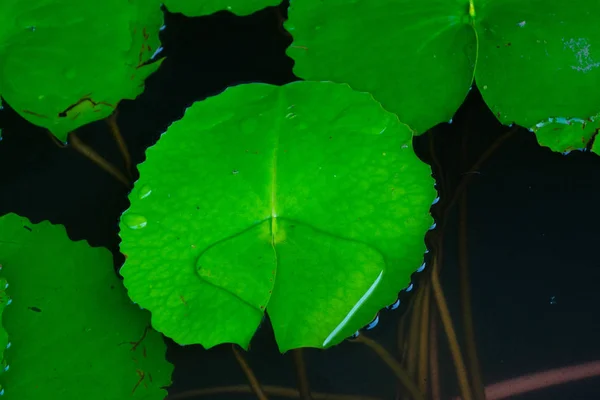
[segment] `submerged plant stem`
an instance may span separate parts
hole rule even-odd
[[[420,332],[418,328],[421,317],[421,311],[423,308],[423,293],[425,288],[421,287],[415,295],[415,298],[409,326],[409,337],[407,347],[407,354],[406,361],[408,374],[411,378],[411,380],[415,381],[419,352],[420,348],[419,343]]]
[[[131,185],[129,181],[115,166],[110,163],[89,146],[84,143],[79,139],[74,131],[69,134],[69,141],[72,148],[90,160],[110,174],[122,183],[129,189]]]
[[[600,361],[595,361],[584,364],[559,368],[523,376],[489,385],[485,389],[486,400],[498,400],[510,398],[533,391],[546,388],[557,385],[600,376]],[[452,400],[461,400],[461,397],[456,397]]]
[[[431,317],[429,336],[429,368],[430,372],[429,376],[429,380],[431,391],[431,396],[432,400],[441,400],[441,395],[438,359],[438,348],[437,323],[435,311],[432,303],[432,308],[430,313]]]
[[[109,127],[112,135],[119,148],[120,152],[123,157],[125,168],[126,173],[129,178],[132,178],[131,157],[126,144],[123,137],[120,132],[117,123],[118,110],[116,109],[106,120]]]
[[[459,238],[458,261],[459,276],[461,313],[466,347],[465,349],[467,360],[469,364],[469,372],[471,380],[471,386],[475,400],[486,400],[479,361],[477,353],[472,314],[471,299],[471,293],[469,279],[468,248],[467,239],[467,192],[466,190],[460,195],[459,210]]]
[[[450,349],[455,366],[460,389],[463,400],[471,400],[473,399],[468,381],[466,369],[460,349],[455,331],[452,325],[452,321],[450,315],[447,304],[444,297],[438,275],[438,265],[437,255],[433,255],[433,269],[431,275],[431,282],[434,295],[438,308],[442,322],[449,344]]]
[[[248,385],[233,385],[231,386],[225,386],[202,389],[197,389],[174,395],[169,396],[164,400],[179,400],[190,399],[198,397],[232,393],[244,394],[253,393],[253,389]],[[334,394],[317,392],[313,392],[312,396],[314,400],[383,400],[377,397],[352,395]],[[266,385],[262,389],[267,393],[274,396],[298,399],[300,394],[298,390],[284,387]]]
[[[303,353],[301,348],[292,350],[292,354],[295,364],[299,391],[301,400],[313,400],[311,395],[309,383],[308,378],[306,372],[306,368],[304,360]]]
[[[429,327],[430,317],[429,313],[430,307],[430,285],[428,282],[423,288],[423,297],[421,317],[419,329],[420,334],[419,337],[419,358],[417,370],[417,383],[421,392],[427,394],[428,390],[427,379],[428,363]]]
[[[268,400],[268,398],[261,387],[256,377],[250,367],[245,360],[241,354],[236,348],[234,343],[232,347],[233,352],[237,360],[245,374],[249,382],[253,392],[254,392],[259,400]]]
[[[363,334],[361,334],[356,338],[351,340],[351,341],[363,343],[372,349],[392,370],[403,385],[408,391],[412,397],[412,400],[425,400],[423,395],[400,364],[384,347],[375,341],[367,337]]]
[[[483,153],[475,164],[465,173],[452,197],[450,201],[444,209],[443,222],[442,229],[449,219],[448,216],[450,211],[456,203],[473,175],[473,172],[479,170],[482,165],[500,146],[502,144],[514,134],[518,129],[517,124],[501,136]]]

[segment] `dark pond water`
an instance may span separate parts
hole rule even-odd
[[[600,360],[600,299],[599,295],[600,265],[596,251],[600,243],[600,214],[595,207],[600,203],[600,158],[587,153],[577,152],[564,156],[538,146],[532,133],[520,130],[507,139],[473,175],[468,188],[466,229],[474,330],[482,379],[485,384],[560,367]],[[217,94],[230,85],[248,82],[282,84],[296,80],[284,51],[291,40],[280,26],[285,7],[268,9],[247,17],[236,17],[227,13],[191,19],[169,14],[161,37],[167,59],[158,71],[148,79],[146,90],[138,99],[121,103],[118,122],[136,164],[143,160],[145,148],[155,143],[161,133],[195,101]],[[45,219],[66,225],[72,239],[85,239],[94,245],[108,247],[114,253],[116,267],[124,260],[118,251],[117,222],[119,215],[128,205],[124,186],[73,151],[58,149],[40,128],[33,127],[7,108],[0,113],[5,138],[0,144],[0,214],[16,212],[37,222]],[[373,350],[361,343],[347,342],[326,351],[304,350],[308,381],[314,392],[387,400],[398,399],[396,376]],[[434,145],[449,189],[454,190],[460,177],[507,128],[498,124],[474,89],[452,123],[435,128]],[[175,365],[171,395],[220,386],[247,385],[246,377],[236,361],[230,346],[222,345],[207,351],[198,346],[181,347],[169,341],[168,357]],[[261,384],[296,389],[296,373],[292,354],[279,355],[268,324],[260,329],[245,357]],[[460,307],[458,212],[453,211],[446,217],[441,281],[461,345],[465,346]],[[428,281],[429,264],[411,293],[401,295],[402,305],[395,310],[382,310],[377,326],[363,334],[383,345],[397,360],[406,361],[398,348],[398,326],[412,304],[414,293]],[[578,399],[600,399],[600,378],[592,378],[510,398],[521,400]],[[438,364],[442,399],[450,399],[459,393],[455,370],[443,330],[438,322]],[[78,130],[80,138],[116,165],[121,158],[102,121]],[[185,397],[241,400],[257,398],[254,394],[228,393]],[[415,147],[424,161],[431,162],[428,136],[415,139]],[[406,319],[403,332],[421,332]],[[467,158],[462,157],[461,142],[468,139]],[[289,398],[270,394],[269,399]]]

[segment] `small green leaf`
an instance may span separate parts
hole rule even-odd
[[[600,31],[596,26],[600,12],[600,1],[583,2],[531,0],[527,1],[507,0],[481,0],[476,3],[477,15],[475,23],[479,41],[479,52],[476,79],[484,99],[501,122],[508,124],[514,122],[527,128],[533,128],[535,124],[553,118],[573,118],[588,119],[600,111]]]
[[[0,376],[0,383],[4,391],[3,400],[34,400],[49,399],[76,400],[133,399],[156,400],[163,399],[167,394],[163,387],[168,386],[173,368],[165,359],[166,347],[160,334],[150,328],[149,313],[131,303],[122,284],[114,272],[111,253],[103,248],[93,248],[83,241],[73,242],[69,240],[63,227],[44,222],[35,225],[13,213],[0,217],[0,255],[1,273],[11,285],[5,290],[13,302],[2,312],[2,324],[8,333],[11,345],[4,355],[9,369]]]
[[[201,0],[165,0],[164,3],[167,9],[171,12],[181,13],[189,17],[196,17],[213,14],[213,13],[224,10],[229,11],[239,16],[245,16],[270,6],[275,6],[280,4],[281,0]]]
[[[141,176],[130,196],[131,206],[121,217],[121,251],[128,257],[121,271],[131,298],[152,313],[152,326],[181,344],[201,344],[207,348],[230,341],[246,348],[267,310],[281,351],[299,347],[328,347],[338,343],[372,320],[380,309],[396,301],[398,292],[409,284],[411,275],[423,261],[424,235],[433,220],[428,211],[435,196],[430,167],[420,161],[412,149],[412,131],[367,94],[353,91],[347,85],[324,82],[296,82],[280,87],[263,84],[240,85],[190,107],[181,121],[175,122],[147,154],[147,160],[139,166]]]
[[[533,130],[540,145],[548,147],[554,151],[563,153],[586,148],[591,140],[595,137],[600,127],[600,119],[598,115],[588,120],[556,118],[551,118],[547,121],[536,125]]]
[[[0,7],[0,94],[15,111],[32,123],[47,128],[59,139],[65,141],[68,133],[83,125],[109,116],[122,99],[135,99],[143,90],[144,80],[159,67],[160,61],[148,64],[153,54],[161,46],[157,35],[164,19],[159,2],[154,0],[105,0],[91,7],[88,2],[77,0],[2,0]]]

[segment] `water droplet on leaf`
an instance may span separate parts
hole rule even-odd
[[[146,184],[139,189],[138,195],[139,199],[143,199],[149,196],[152,192],[152,190],[150,186]]]
[[[128,213],[123,216],[123,222],[131,229],[139,229],[143,228],[147,225],[147,221],[146,217],[143,216],[138,214]]]

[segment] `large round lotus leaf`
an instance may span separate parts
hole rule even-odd
[[[195,17],[209,15],[219,11],[226,10],[240,16],[245,16],[270,6],[275,6],[281,3],[281,0],[164,0],[164,4],[170,12],[176,12],[181,13],[189,17]]]
[[[154,400],[163,399],[167,394],[163,387],[168,386],[173,368],[165,359],[166,347],[160,334],[150,328],[149,313],[131,303],[121,282],[114,272],[111,253],[103,248],[92,248],[85,241],[71,242],[63,227],[48,223],[32,224],[26,219],[13,214],[0,217],[0,274],[10,283],[6,291],[11,301],[2,314],[2,325],[8,333],[10,344],[4,355],[8,368],[0,377],[0,384],[4,390],[3,400],[39,400],[46,399],[79,400],[133,399]]]
[[[347,1],[291,0],[289,19],[285,26],[295,38],[287,53],[295,60],[295,74],[302,78],[346,82],[356,89],[368,91],[389,110],[398,114],[400,118],[421,133],[438,123],[448,120],[463,100],[475,68],[475,78],[486,102],[500,121],[506,124],[515,123],[530,128],[550,118],[587,119],[597,114],[600,108],[600,31],[597,27],[597,19],[600,14],[600,2],[547,1],[543,0],[384,0],[380,1],[362,0]]]
[[[90,122],[104,118],[111,114],[121,99],[133,99],[142,92],[145,78],[157,69],[161,62],[147,63],[159,46],[158,31],[164,20],[159,1],[135,0],[109,0],[93,3],[77,0],[1,0],[0,5],[0,95],[23,117],[33,123],[47,128],[61,140],[65,140],[69,132]]]
[[[333,0],[324,2],[320,0],[290,0],[289,19],[283,24],[295,39],[286,52],[295,61],[294,74],[308,80],[329,80],[348,83],[356,90],[368,91],[389,110],[397,114],[401,119],[420,134],[438,123],[450,120],[466,96],[471,85],[476,58],[476,38],[470,23],[468,11],[468,1],[444,0]]]
[[[121,217],[121,249],[127,258],[121,271],[131,298],[152,313],[152,326],[181,344],[199,343],[207,347],[230,341],[246,348],[267,310],[281,351],[299,347],[327,347],[340,342],[371,320],[380,309],[394,302],[399,291],[409,285],[411,275],[422,262],[425,233],[433,221],[428,211],[435,195],[430,167],[419,160],[412,150],[412,133],[395,115],[384,110],[369,94],[356,92],[346,85],[327,82],[296,82],[281,87],[264,84],[240,85],[190,107],[181,121],[175,122],[147,154],[147,161],[139,166],[140,178],[130,196],[131,206]]]

